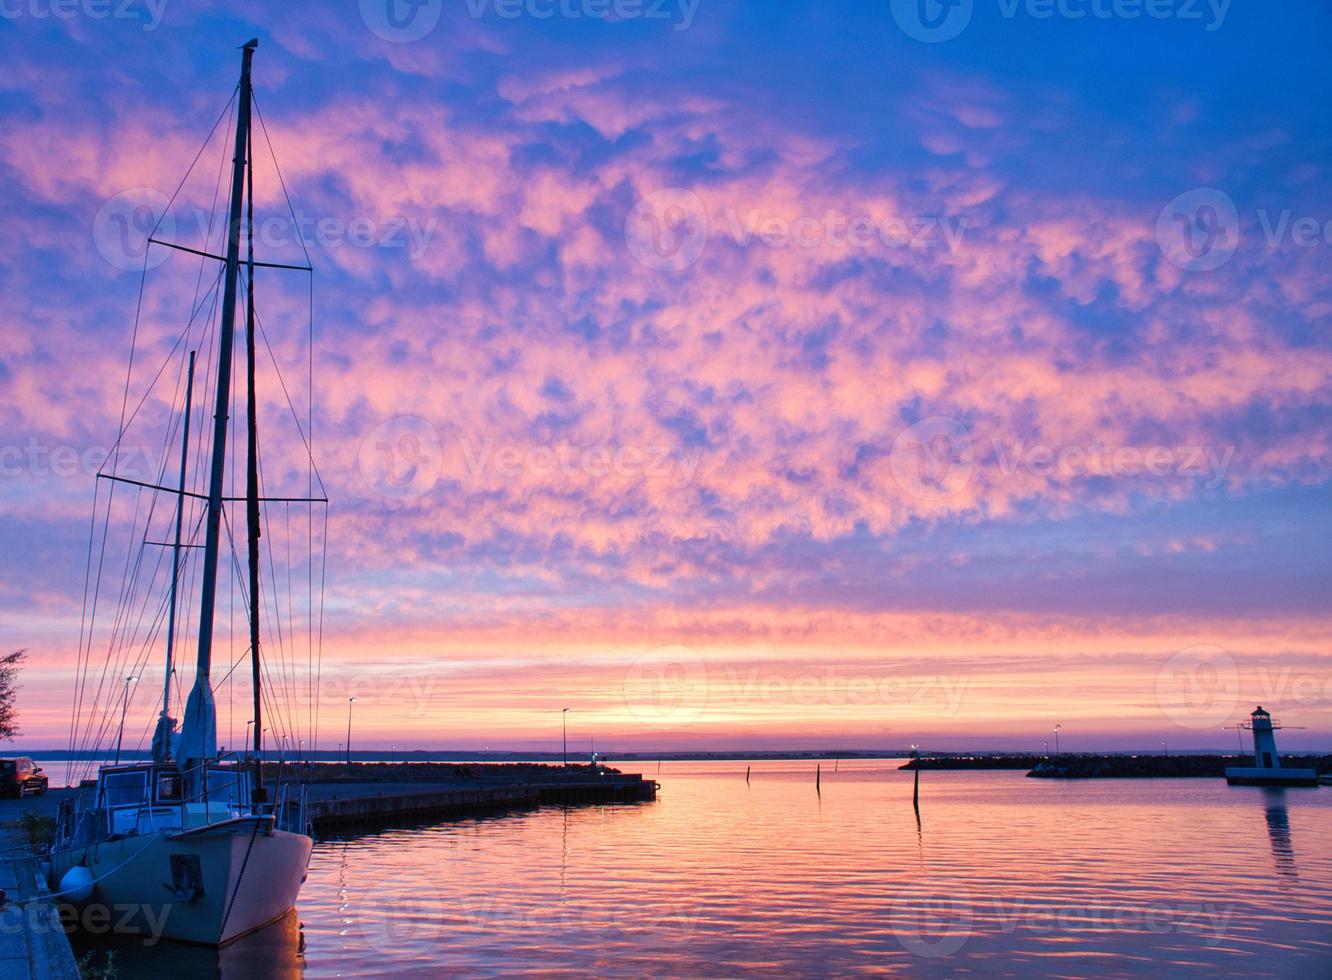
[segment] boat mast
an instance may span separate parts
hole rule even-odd
[[[259,539],[261,534],[259,502],[257,435],[256,361],[253,223],[253,167],[252,134],[249,134],[247,216],[247,299],[246,322],[247,376],[247,489],[246,493],[250,615],[250,643],[253,699],[254,779],[253,801],[260,804],[266,800],[262,774],[262,715],[260,641],[260,567]]]
[[[182,760],[201,765],[216,754],[216,721],[210,680],[226,455],[226,442],[232,368],[242,210],[245,188],[246,158],[251,120],[251,62],[257,39],[244,44],[239,89],[221,319],[218,341],[219,347],[216,399],[205,534],[199,635],[195,683],[189,699],[182,731]]]
[[[173,546],[173,559],[167,629],[165,678],[162,709],[153,746],[153,754],[156,761],[168,761],[171,757],[171,721],[169,717],[172,673],[174,668],[174,655],[177,602],[188,456],[188,448],[195,372],[196,352],[191,350],[189,357],[186,395],[182,427],[182,440],[179,487]]]

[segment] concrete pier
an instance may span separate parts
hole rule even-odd
[[[80,973],[69,942],[38,866],[36,854],[29,847],[26,836],[16,827],[0,826],[0,888],[5,892],[6,902],[0,909],[0,975],[9,980],[79,980]]]
[[[657,784],[636,774],[604,773],[529,781],[407,782],[375,781],[356,782],[336,781],[308,783],[306,787],[306,814],[315,832],[370,825],[412,821],[549,805],[609,804],[644,802],[655,799]],[[294,808],[300,804],[292,800],[287,806]]]

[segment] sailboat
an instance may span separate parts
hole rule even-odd
[[[251,67],[257,40],[244,44],[237,99],[225,255],[171,245],[219,263],[221,301],[215,336],[214,409],[206,495],[186,493],[188,429],[193,397],[195,354],[191,352],[180,455],[180,485],[175,489],[138,482],[139,492],[176,491],[167,631],[165,687],[149,760],[119,761],[125,721],[122,708],[115,763],[100,766],[96,776],[61,807],[49,856],[50,885],[58,900],[79,906],[88,903],[115,910],[118,925],[165,938],[219,947],[284,917],[295,905],[313,848],[301,806],[263,786],[260,644],[260,503],[256,415],[254,278],[255,262],[253,230],[253,155]],[[244,500],[248,561],[249,639],[253,684],[253,757],[247,758],[219,752],[212,672],[225,504]],[[173,665],[182,549],[200,548],[199,628],[194,679],[178,732],[171,716]],[[248,359],[246,486],[244,498],[226,496],[228,426],[240,289],[245,288],[245,349]],[[202,508],[202,544],[182,542],[186,498]],[[242,258],[242,232],[248,226],[247,257]]]

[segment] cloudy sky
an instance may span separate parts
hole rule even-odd
[[[95,475],[120,428],[131,346],[130,406],[146,404],[121,445],[142,448],[141,476],[173,472],[166,411],[179,396],[186,330],[208,263],[154,248],[145,267],[143,235],[160,218],[176,241],[202,246],[224,159],[241,42],[258,36],[254,85],[265,128],[256,148],[258,258],[314,265],[312,352],[303,273],[267,272],[257,285],[267,340],[286,384],[265,387],[266,476],[303,492],[304,462],[281,417],[307,414],[312,353],[314,455],[329,498],[322,676],[310,679],[300,590],[269,667],[297,689],[275,732],[310,741],[334,748],[353,694],[357,745],[556,747],[565,705],[572,739],[610,747],[1039,746],[1059,722],[1066,747],[1233,746],[1229,725],[1259,702],[1311,730],[1288,741],[1324,745],[1332,714],[1329,529],[1332,218],[1326,4],[1161,0],[891,0],[857,3],[780,0],[347,0],[313,5],[110,0],[2,0],[0,146],[0,644],[30,650],[20,705],[27,747],[66,744],[77,669]],[[144,632],[126,739],[137,744],[161,693],[162,640]],[[218,685],[222,742],[235,745],[249,716],[239,671]],[[305,549],[305,512],[271,506],[270,549]],[[118,691],[114,638],[95,632],[88,651],[94,686]],[[238,611],[226,623],[225,660],[246,652]],[[106,575],[111,623],[124,554]]]

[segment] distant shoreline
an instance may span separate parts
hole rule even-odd
[[[1012,752],[922,752],[922,769],[950,770],[1029,769],[1053,761],[1080,766],[1092,760],[1172,760],[1171,765],[1181,765],[1181,760],[1196,760],[1189,765],[1207,768],[1219,766],[1251,764],[1252,756],[1223,750],[1159,753],[1126,750],[1112,752],[1047,754]],[[762,750],[745,751],[597,752],[599,762],[713,762],[911,760],[911,748],[891,750],[812,750],[808,751]],[[563,752],[395,750],[356,750],[349,755],[352,762],[563,763],[565,756]],[[48,749],[12,749],[0,748],[0,757],[25,756],[36,760],[87,761],[109,762],[105,754]],[[328,750],[300,754],[290,749],[284,754],[275,749],[265,749],[264,760],[274,761],[345,762],[348,757],[344,752]],[[1315,767],[1321,761],[1332,770],[1332,753],[1290,752],[1283,758],[1300,759]],[[141,761],[149,758],[149,752],[121,752],[122,761]],[[570,763],[584,763],[591,757],[588,750],[567,753]],[[913,768],[909,761],[902,768]]]

